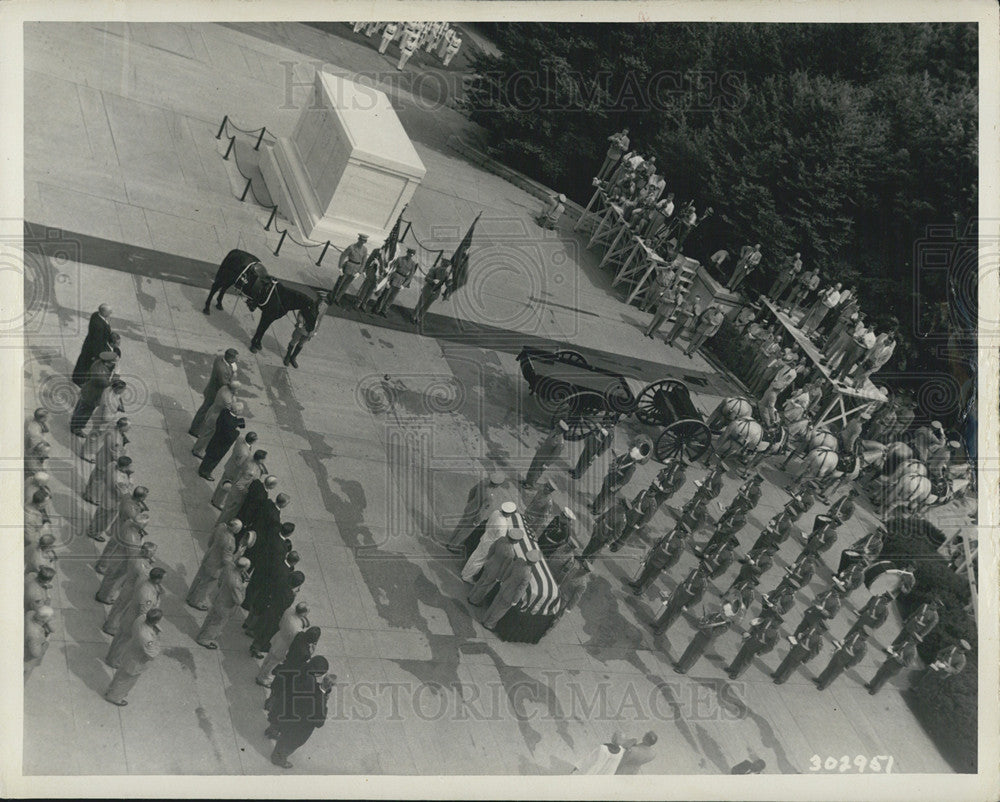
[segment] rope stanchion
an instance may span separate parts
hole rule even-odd
[[[287,238],[307,251],[313,248],[321,248],[321,252],[315,262],[315,266],[321,266],[332,244],[330,240],[323,242],[300,242],[289,229],[279,227],[277,219],[279,211],[278,205],[272,202],[262,203],[255,190],[254,183],[254,170],[244,171],[239,162],[239,151],[235,149],[236,137],[229,132],[234,131],[250,136],[257,136],[252,150],[258,151],[265,142],[265,138],[274,139],[274,135],[268,132],[265,127],[251,130],[243,129],[233,124],[229,116],[225,114],[216,135],[217,140],[228,134],[229,142],[223,156],[224,160],[229,161],[231,153],[238,173],[246,182],[238,199],[245,203],[249,194],[260,207],[270,210],[269,215],[263,229],[268,232],[273,231],[281,236],[274,250],[274,256],[278,256]],[[414,232],[412,221],[404,221],[407,225],[397,241],[401,243],[409,236],[424,252],[433,257],[433,266],[438,266],[445,253],[444,249],[429,248],[421,242]],[[418,270],[422,275],[426,275],[426,271],[418,266]]]
[[[330,241],[328,240],[324,246],[323,250],[320,255],[320,256],[316,262],[316,266],[320,266],[330,246]]]

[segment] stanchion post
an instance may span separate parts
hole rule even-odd
[[[227,125],[228,121],[228,115],[225,115],[215,138],[220,139]]]
[[[226,151],[224,156],[224,160],[228,160],[230,154],[233,149],[235,142],[235,136],[230,137],[229,144]]]
[[[288,232],[287,229],[282,231],[280,239],[278,244],[274,252],[274,255],[277,256]]]
[[[261,144],[266,131],[266,127],[262,127],[261,131],[256,144],[254,148],[255,151],[259,150]]]
[[[271,209],[271,213],[265,226],[264,227],[265,230],[269,230],[272,224],[275,219],[278,208],[275,204]]]
[[[321,265],[322,261],[326,254],[331,244],[329,240],[327,240],[319,257],[316,263],[317,267]]]
[[[248,178],[244,189],[242,194],[239,198],[241,202],[244,202],[247,195],[251,187],[252,178]]]

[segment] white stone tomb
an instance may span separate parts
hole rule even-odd
[[[301,113],[291,137],[281,137],[261,156],[260,171],[281,215],[290,218],[305,237],[318,242],[328,240],[339,249],[356,240],[358,232],[370,235],[372,246],[380,245],[427,172],[384,92],[320,70],[316,76],[312,97]]]

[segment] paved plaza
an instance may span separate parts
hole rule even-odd
[[[432,307],[424,336],[395,313],[383,321],[334,308],[291,371],[280,362],[293,325],[280,319],[254,356],[247,345],[257,318],[230,294],[222,312],[200,313],[216,266],[232,246],[254,251],[281,278],[329,288],[337,261],[289,244],[271,258],[278,237],[262,229],[267,210],[239,199],[239,179],[215,135],[225,113],[239,126],[288,135],[309,92],[317,60],[336,72],[395,73],[395,59],[356,39],[299,23],[211,24],[50,24],[25,25],[25,239],[47,242],[29,266],[25,298],[29,305],[24,408],[52,407],[54,505],[61,545],[54,596],[56,641],[25,687],[24,774],[282,774],[271,762],[256,661],[234,620],[214,652],[194,643],[202,616],[183,602],[218,512],[209,505],[212,485],[199,477],[187,430],[216,353],[239,348],[249,422],[292,503],[282,517],[293,522],[311,623],[323,629],[318,647],[339,679],[328,721],[293,758],[295,774],[564,774],[617,728],[634,737],[652,728],[661,738],[646,774],[723,774],[746,757],[763,757],[769,773],[808,773],[812,756],[892,755],[894,772],[951,772],[892,685],[873,698],[864,690],[900,623],[891,619],[872,639],[867,658],[823,693],[810,681],[826,664],[831,648],[779,687],[768,676],[789,647],[786,642],[732,683],[723,670],[739,648],[739,629],[725,634],[686,677],[670,668],[693,635],[692,615],[658,638],[647,625],[659,607],[656,590],[639,599],[625,588],[645,550],[640,542],[598,561],[584,597],[537,645],[506,643],[476,622],[459,575],[460,560],[437,544],[453,530],[472,485],[494,468],[519,477],[530,461],[546,420],[528,393],[514,357],[524,341],[570,346],[625,373],[637,388],[671,375],[688,381],[696,405],[706,414],[734,388],[705,360],[640,336],[648,316],[626,305],[568,220],[551,233],[532,222],[541,202],[520,189],[469,164],[448,146],[449,137],[475,133],[457,110],[416,102],[413,76],[430,62],[415,58],[399,81],[384,84],[428,172],[406,212],[421,243],[451,251],[479,212],[470,283],[451,300]],[[90,466],[77,457],[67,423],[76,393],[69,380],[92,311],[103,301],[114,306],[113,327],[121,334],[134,478],[151,489],[149,538],[158,544],[157,562],[166,568],[162,652],[121,709],[101,698],[110,680],[94,564],[98,546],[81,534],[93,509],[78,496]],[[559,487],[556,497],[579,515],[578,539],[586,542],[593,521],[586,508],[604,473],[600,462],[579,482],[570,481],[567,460],[549,470]],[[787,500],[786,476],[767,466],[764,496],[740,536],[744,546]],[[869,532],[878,519],[865,507],[841,530],[840,545]],[[770,591],[801,546],[790,540],[760,587]],[[830,628],[840,638],[867,597],[862,586]],[[824,567],[787,619],[793,629],[810,598],[830,584]],[[670,591],[696,562],[688,553],[656,589]],[[704,471],[696,465],[668,507],[679,509]],[[660,467],[645,464],[625,492],[631,498]],[[729,586],[736,569],[709,587],[709,603]],[[416,281],[396,302],[412,308],[420,288]],[[730,474],[719,501],[726,506],[740,481]],[[665,530],[674,520],[665,508],[656,521]]]

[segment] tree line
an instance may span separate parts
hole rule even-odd
[[[940,344],[975,315],[975,260],[962,255],[974,239],[977,202],[978,34],[975,24],[810,24],[664,23],[636,24],[494,23],[483,25],[502,53],[497,57],[479,55],[465,101],[470,118],[488,132],[492,155],[585,205],[592,192],[591,179],[603,160],[609,134],[628,126],[634,148],[655,156],[670,192],[716,211],[690,238],[684,250],[704,263],[712,252],[760,242],[772,270],[793,251],[832,280],[859,285],[862,308],[877,324],[898,317],[903,341],[892,369],[941,370]],[[752,279],[764,290],[774,275],[765,269]],[[939,253],[951,245],[945,270]]]

